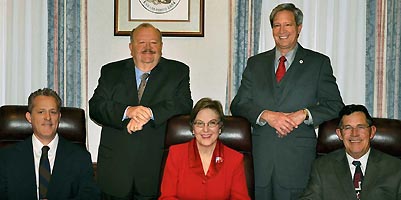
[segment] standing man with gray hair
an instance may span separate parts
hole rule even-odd
[[[159,30],[150,24],[144,23],[132,30],[129,47],[133,57],[108,64],[102,67],[98,85],[89,103],[89,112],[91,118],[102,126],[101,137],[98,156],[98,167],[97,176],[103,199],[157,199],[158,193],[162,158],[167,121],[170,117],[181,114],[187,114],[191,111],[193,102],[191,98],[189,83],[189,67],[183,63],[161,57],[162,53],[162,36]]]
[[[283,200],[298,199],[303,190],[306,186],[310,171],[311,165],[316,155],[316,136],[314,128],[323,122],[336,117],[343,104],[328,56],[303,48],[297,41],[302,28],[303,12],[292,3],[285,3],[279,5],[272,10],[270,20],[275,46],[272,50],[259,54],[248,59],[239,90],[231,105],[233,115],[242,116],[248,119],[253,127],[253,150],[255,173],[255,193],[256,199],[271,200]]]

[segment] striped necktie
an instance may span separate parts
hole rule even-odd
[[[39,195],[40,199],[47,199],[47,195],[48,187],[50,180],[51,176],[49,159],[48,158],[48,152],[50,148],[47,146],[43,146],[42,149],[42,154],[40,159],[39,170]]]

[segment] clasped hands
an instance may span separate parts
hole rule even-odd
[[[265,110],[261,115],[261,119],[265,121],[272,127],[276,130],[276,132],[280,138],[287,136],[289,134],[301,124],[305,120],[306,116],[304,111],[303,110],[299,110],[295,112],[287,113],[281,112],[277,112]]]
[[[129,134],[133,134],[132,133],[137,131],[142,130],[143,126],[151,119],[152,115],[150,108],[142,106],[129,106],[127,110],[126,115],[126,116],[131,119],[127,125],[127,130]]]

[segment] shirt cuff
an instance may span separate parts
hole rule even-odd
[[[256,121],[256,124],[260,126],[262,126],[266,125],[267,122],[265,120],[261,119],[261,115],[262,115],[264,111],[262,111],[259,115]]]
[[[305,108],[305,109],[308,113],[309,118],[306,120],[304,120],[304,123],[307,125],[313,125],[313,118],[310,111],[309,110]]]

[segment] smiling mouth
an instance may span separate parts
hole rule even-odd
[[[209,138],[213,135],[209,134],[204,134],[206,135],[201,135],[202,138]]]
[[[290,36],[286,35],[288,36],[279,36],[279,39],[286,39]]]
[[[357,143],[361,142],[361,140],[348,140],[352,143]]]

